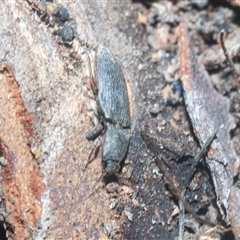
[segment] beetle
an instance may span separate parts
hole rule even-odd
[[[102,163],[105,175],[114,175],[119,171],[121,162],[127,153],[130,140],[130,133],[131,121],[129,104],[129,100],[126,82],[122,70],[120,66],[108,48],[103,45],[99,45],[95,57],[95,77],[97,90],[96,93],[96,99],[98,108],[99,124],[90,132],[86,134],[87,140],[93,140],[101,135],[103,136],[102,147]]]

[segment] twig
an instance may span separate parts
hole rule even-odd
[[[226,60],[229,64],[231,71],[235,74],[239,76],[240,76],[240,74],[236,69],[233,63],[231,58],[230,58],[227,50],[225,46],[224,40],[224,36],[225,34],[224,30],[221,30],[220,35],[220,41],[221,47],[225,56]]]
[[[218,132],[214,132],[207,140],[202,147],[200,151],[194,158],[192,161],[192,165],[189,171],[189,175],[186,180],[186,185],[184,186],[188,186],[190,183],[191,178],[194,172],[195,168],[198,163],[206,153],[209,147],[215,138],[217,133]]]
[[[169,187],[170,190],[177,199],[182,202],[183,205],[186,211],[191,214],[194,218],[200,222],[208,225],[212,227],[214,227],[218,225],[201,217],[197,215],[193,209],[191,207],[184,199],[181,194],[180,189],[179,191],[179,186],[175,178],[170,175],[167,169],[164,165],[162,160],[156,156],[159,154],[158,153],[154,145],[147,139],[142,134],[142,138],[143,140],[146,144],[149,149],[153,154],[155,158],[155,162],[158,167],[164,176],[166,183]]]
[[[185,211],[184,206],[181,200],[179,200],[179,233],[178,240],[184,240],[184,233],[185,217]],[[184,196],[184,192],[186,191],[182,191],[182,195],[181,193],[182,199]]]
[[[90,152],[89,156],[88,157],[87,162],[84,167],[84,170],[86,170],[87,166],[95,159],[98,153],[99,149],[102,145],[103,144],[99,141],[100,139],[100,138],[96,140],[92,149]]]

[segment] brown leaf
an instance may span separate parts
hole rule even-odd
[[[235,239],[240,239],[240,213],[239,209],[240,203],[240,191],[238,188],[234,187],[233,186],[230,190],[230,192],[228,202],[229,203],[228,208],[228,215],[231,222],[232,229],[235,237]]]
[[[202,64],[199,63],[193,48],[186,23],[181,23],[178,28],[179,44],[180,54],[179,52],[181,79],[184,91],[184,97],[187,110],[195,133],[201,146],[205,143],[208,138],[217,130],[217,137],[213,142],[206,158],[207,164],[210,170],[217,197],[217,204],[222,215],[226,217],[226,222],[228,219],[225,213],[228,206],[228,198],[230,189],[233,184],[233,179],[234,175],[233,170],[234,161],[239,161],[231,141],[229,131],[235,127],[235,123],[233,117],[229,113],[230,104],[229,100],[221,95],[214,89],[209,76]]]

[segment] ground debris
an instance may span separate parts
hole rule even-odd
[[[228,0],[229,3],[233,6],[240,6],[240,2],[236,0]]]
[[[219,45],[214,46],[206,49],[201,53],[200,58],[205,67],[210,68],[208,69],[215,68],[216,68],[221,64],[226,61],[225,57],[221,48],[220,47],[220,42]],[[231,33],[227,34],[225,43],[230,59],[232,59],[238,56],[239,56],[240,51],[240,43],[239,45],[240,39],[240,32],[239,28],[235,28]]]
[[[240,239],[240,227],[239,229],[240,223],[240,214],[239,210],[240,202],[240,192],[239,188],[235,187],[230,188],[230,192],[228,202],[229,203],[228,208],[228,215],[231,223],[233,234],[234,232],[235,239]]]
[[[233,118],[229,113],[230,104],[229,100],[221,95],[214,89],[209,76],[204,68],[202,64],[200,64],[194,52],[190,37],[188,30],[187,24],[183,22],[178,26],[179,46],[180,69],[186,107],[191,120],[192,126],[201,146],[205,143],[208,137],[215,131],[217,131],[217,137],[213,142],[206,158],[206,161],[209,168],[214,185],[217,197],[217,204],[222,215],[228,223],[228,217],[226,213],[228,202],[229,191],[233,184],[234,173],[233,170],[234,164],[238,163],[239,161],[230,138],[230,130],[236,126]]]

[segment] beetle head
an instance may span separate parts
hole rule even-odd
[[[113,175],[117,173],[119,171],[120,167],[119,163],[115,161],[111,160],[105,160],[107,161],[103,161],[103,167],[106,175]]]

